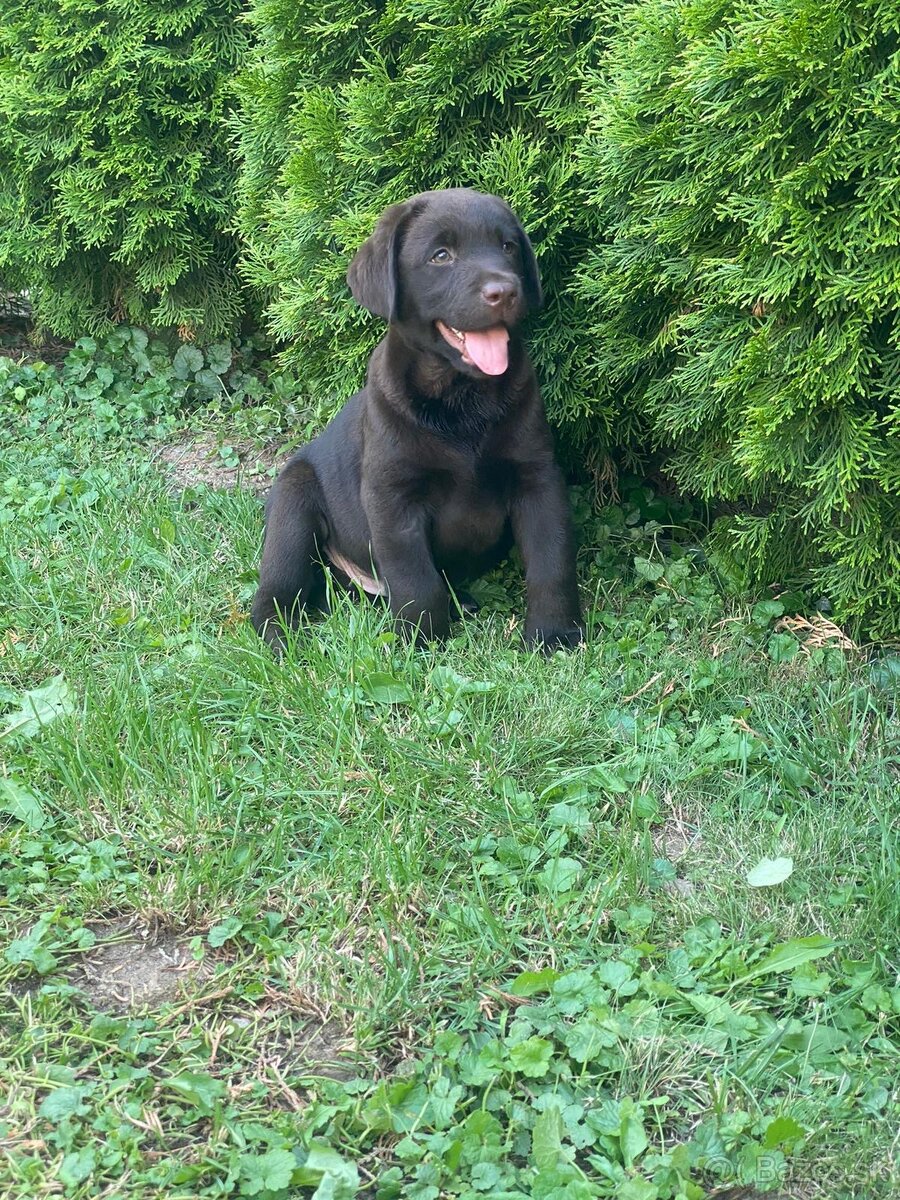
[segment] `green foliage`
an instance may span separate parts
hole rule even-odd
[[[94,448],[155,441],[169,436],[184,420],[228,422],[228,435],[264,438],[319,426],[319,414],[297,408],[297,379],[274,363],[254,339],[239,343],[223,341],[200,347],[150,335],[140,328],[120,326],[101,338],[81,337],[58,366],[39,359],[17,361],[0,353],[0,449],[20,443],[23,432],[31,438],[38,457],[32,460],[27,497],[14,470],[0,482],[0,525],[22,509],[31,515],[69,508],[82,494],[64,486],[72,477],[62,470],[63,484],[54,496],[47,489],[41,472],[33,467],[41,458],[58,469],[70,459],[64,443],[73,437],[88,439]],[[95,462],[91,468],[99,480],[104,474],[103,468]],[[225,446],[221,453],[226,466],[233,451]]]
[[[808,578],[842,621],[854,617],[876,636],[900,633],[900,324],[900,252],[896,166],[900,132],[900,7],[895,0],[851,4],[838,0],[767,0],[753,7],[717,0],[653,0],[634,10],[594,86],[592,126],[579,154],[594,220],[595,246],[580,269],[579,293],[600,406],[618,401],[645,416],[667,457],[667,468],[689,494],[736,502],[737,513],[718,522],[716,541],[751,582]]]
[[[312,1124],[327,1120],[330,1135],[357,1139],[364,1150],[377,1138],[393,1137],[394,1164],[380,1175],[380,1200],[440,1195],[563,1198],[626,1197],[636,1200],[702,1200],[717,1184],[730,1183],[771,1191],[783,1181],[789,1158],[808,1147],[815,1133],[804,1121],[804,1103],[785,1098],[792,1089],[804,1090],[815,1076],[824,1083],[831,1118],[842,1125],[854,1122],[858,1099],[878,1093],[886,1103],[891,1053],[865,1062],[867,1042],[887,1027],[895,1032],[900,990],[889,988],[875,963],[816,970],[808,964],[833,949],[824,938],[799,939],[768,952],[764,939],[750,949],[725,936],[716,921],[708,919],[688,929],[666,950],[641,942],[599,946],[595,962],[581,969],[522,973],[508,985],[503,997],[520,1005],[463,1037],[450,1029],[440,1033],[413,1069],[360,1094],[359,1080],[345,1088],[327,1087],[308,1115]],[[721,1080],[722,1108],[698,1122],[691,1098],[675,1082],[685,1060],[700,1052]],[[752,1112],[736,1103],[741,1072],[757,1084]],[[635,1084],[653,1079],[662,1091],[636,1099]],[[749,982],[763,973],[777,977],[761,987]],[[780,1012],[776,1021],[771,1006],[777,995]],[[765,1038],[764,1065],[757,1057]]]
[[[343,596],[276,662],[245,622],[263,514],[249,491],[173,486],[158,467],[156,434],[220,408],[233,437],[231,400],[196,396],[197,375],[229,361],[225,345],[196,354],[122,330],[58,368],[9,364],[0,388],[0,453],[10,490],[0,525],[0,1130],[0,1194],[18,1200],[36,1196],[333,1198],[699,1200],[748,1183],[788,1196],[804,1189],[838,1200],[892,1197],[898,1031],[896,841],[899,659],[874,662],[787,633],[780,599],[737,611],[718,593],[712,566],[672,535],[688,514],[670,511],[647,488],[622,482],[623,506],[594,510],[585,491],[575,495],[593,636],[579,653],[546,658],[521,651],[511,568],[483,581],[485,608],[445,645],[424,652],[397,640],[385,611]],[[796,653],[771,655],[773,637],[790,638]],[[224,385],[236,380],[242,358],[235,348]],[[29,508],[32,485],[55,503]],[[139,398],[151,374],[164,390]]]
[[[54,1173],[67,1190],[89,1174],[120,1188],[133,1173],[132,1186],[193,1196],[286,1196],[301,1188],[337,1200],[362,1195],[361,1166],[377,1179],[378,1200],[436,1200],[439,1195],[502,1200],[704,1200],[729,1185],[770,1193],[817,1155],[823,1120],[833,1134],[856,1139],[874,1123],[891,1126],[898,1116],[892,1069],[899,1038],[900,992],[877,961],[837,961],[824,937],[802,938],[770,949],[769,938],[742,943],[706,917],[665,947],[627,936],[613,936],[584,968],[522,972],[491,993],[471,1029],[440,1028],[396,1074],[289,1075],[305,1102],[280,1112],[276,1100],[292,1093],[280,1073],[237,1085],[242,1064],[234,1023],[214,1064],[201,1028],[173,1024],[172,1015],[84,1014],[65,1000],[75,990],[52,980],[36,991],[32,1004],[41,1019],[26,1026],[15,1012],[4,1035],[11,1063],[34,1062],[8,1108],[13,1121],[28,1113],[41,1139],[11,1149],[11,1180],[24,1188],[41,1174],[43,1156],[55,1157]],[[61,958],[93,947],[90,931],[57,918],[43,918],[5,953],[8,964],[48,977],[59,966],[53,954],[36,946],[42,938]],[[874,1160],[835,1171],[825,1181],[835,1198],[888,1196],[890,1166]],[[715,1106],[704,1112],[682,1080],[698,1055],[716,1079]],[[64,1031],[64,1057],[50,1038],[53,1029]],[[281,992],[269,984],[269,1002]]]
[[[231,120],[244,157],[239,196],[247,275],[264,292],[274,333],[294,343],[290,354],[321,414],[335,409],[357,385],[381,325],[354,306],[343,279],[348,261],[385,204],[428,186],[471,185],[505,195],[534,237],[548,293],[548,308],[532,329],[533,350],[552,417],[593,467],[611,450],[634,460],[659,452],[685,494],[728,505],[712,540],[718,569],[740,583],[808,584],[838,618],[880,638],[900,634],[900,381],[898,203],[894,180],[900,121],[900,6],[896,0],[765,0],[753,9],[725,0],[561,0],[394,1],[367,5],[254,0],[246,24],[238,0],[116,0],[101,7],[84,0],[0,0],[0,271],[7,286],[29,290],[42,324],[75,338],[125,319],[157,326],[181,325],[215,338],[231,329],[243,304],[235,273],[234,170],[225,132]],[[160,433],[181,383],[212,396],[229,366],[216,350],[184,346],[165,369],[163,385],[146,376],[121,406],[97,373],[90,381],[101,435],[127,424]],[[8,376],[0,388],[43,394],[46,379]],[[768,648],[774,662],[789,662],[794,643],[776,631]],[[663,563],[635,561],[638,576],[654,584]],[[242,116],[232,113],[232,76],[241,68]],[[259,43],[247,65],[251,25]]]
[[[174,427],[177,412],[202,396],[211,396],[222,387],[218,376],[206,370],[203,354],[190,345],[174,351],[161,339],[150,339],[142,329],[121,327],[99,340],[89,337],[81,338],[58,367],[40,360],[20,363],[0,356],[0,411],[16,419],[24,429],[49,435],[73,432],[71,422],[75,421],[76,429],[100,442],[127,434],[139,439],[160,437]]]
[[[454,0],[440,4],[411,0],[361,5],[352,0],[256,0],[251,10],[259,45],[243,80],[241,224],[247,242],[248,276],[269,294],[271,326],[279,335],[296,340],[294,354],[313,393],[323,392],[335,408],[361,383],[367,353],[381,334],[381,325],[353,304],[344,281],[348,261],[387,204],[426,188],[464,185],[502,194],[515,208],[535,241],[549,304],[531,341],[545,390],[557,421],[591,412],[600,419],[575,326],[570,284],[581,243],[575,232],[581,219],[574,140],[588,116],[582,89],[606,44],[611,17],[622,1]]]
[[[39,321],[63,337],[96,333],[123,319],[158,326],[185,326],[214,337],[231,329],[243,305],[234,266],[237,245],[231,231],[234,168],[227,150],[225,119],[232,105],[231,79],[247,46],[247,31],[237,20],[243,7],[239,0],[114,0],[100,6],[88,0],[0,0],[0,272],[6,285],[29,289]]]

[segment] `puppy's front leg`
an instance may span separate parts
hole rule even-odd
[[[512,520],[513,533],[525,565],[527,596],[525,637],[528,644],[542,646],[545,650],[581,644],[584,636],[576,578],[575,549],[567,494],[562,476],[555,462],[526,463],[520,469],[519,489],[513,505]]]
[[[398,628],[407,635],[414,634],[421,640],[440,639],[449,633],[449,594],[445,581],[434,565],[427,534],[427,518],[423,507],[404,503],[384,490],[364,486],[362,496],[369,523],[374,560],[380,577],[387,586],[390,606],[395,615]]]

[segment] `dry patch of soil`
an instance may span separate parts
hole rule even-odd
[[[220,440],[211,432],[168,444],[159,450],[157,457],[175,488],[181,490],[203,484],[214,490],[229,490],[239,486],[263,495],[273,483],[272,468],[280,469],[289,456],[289,451],[282,450],[282,442],[274,442],[261,447],[248,438],[227,443],[239,460],[236,465],[229,465],[220,454]]]
[[[653,842],[656,853],[670,862],[679,869],[678,877],[664,885],[667,891],[686,897],[690,896],[695,890],[691,880],[683,877],[681,873],[690,862],[691,852],[700,844],[700,837],[696,829],[680,817],[677,813],[672,813],[653,833]]]
[[[323,1021],[312,1015],[304,1019],[278,1011],[258,1014],[253,1019],[242,1016],[232,1016],[229,1023],[245,1030],[253,1041],[256,1058],[253,1075],[276,1089],[288,1107],[300,1107],[296,1089],[303,1086],[303,1081],[313,1077],[340,1080],[352,1078],[355,1072],[352,1065],[355,1043],[334,1021]]]
[[[184,932],[155,931],[126,920],[94,928],[99,942],[72,970],[68,978],[94,1008],[119,1014],[158,1009],[183,1000],[184,1010],[213,999],[225,1003],[205,1010],[214,1047],[213,1059],[220,1044],[230,1047],[246,1060],[248,1072],[272,1088],[279,1104],[296,1108],[302,1106],[296,1087],[311,1076],[346,1079],[353,1076],[352,1058],[356,1045],[339,1024],[303,996],[268,989],[260,1004],[248,1006],[226,988],[210,994],[200,987],[212,977],[212,966],[194,961],[190,951],[190,935]]]
[[[158,1006],[177,999],[188,985],[203,981],[211,973],[209,966],[193,961],[186,936],[168,932],[151,937],[145,929],[123,923],[96,930],[100,943],[84,956],[71,975],[71,983],[82,991],[95,1008],[120,1012]]]

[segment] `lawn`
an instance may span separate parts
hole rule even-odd
[[[521,649],[519,574],[510,567],[480,585],[484,609],[442,647],[423,652],[396,641],[381,611],[336,594],[331,615],[307,627],[277,663],[246,622],[262,527],[257,475],[231,490],[176,484],[159,455],[159,434],[178,441],[181,418],[111,400],[70,381],[47,404],[49,368],[0,371],[0,898],[2,1010],[0,1021],[0,1193],[20,1197],[317,1197],[683,1200],[756,1194],[874,1200],[896,1194],[900,1061],[897,654],[860,651],[823,620],[783,623],[784,600],[734,597],[686,531],[668,528],[647,491],[593,512],[580,494],[581,579],[592,632],[586,649],[545,659]],[[192,417],[227,439],[235,433],[216,407]]]

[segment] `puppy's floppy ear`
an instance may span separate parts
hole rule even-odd
[[[347,273],[347,282],[354,297],[361,306],[388,321],[397,320],[400,307],[400,286],[398,260],[403,225],[413,211],[409,200],[388,207],[378,221],[373,233],[362,245],[350,263]]]
[[[520,223],[518,229],[518,235],[524,278],[525,292],[529,307],[533,311],[540,309],[543,302],[543,297],[540,276],[534,252],[530,241]]]

